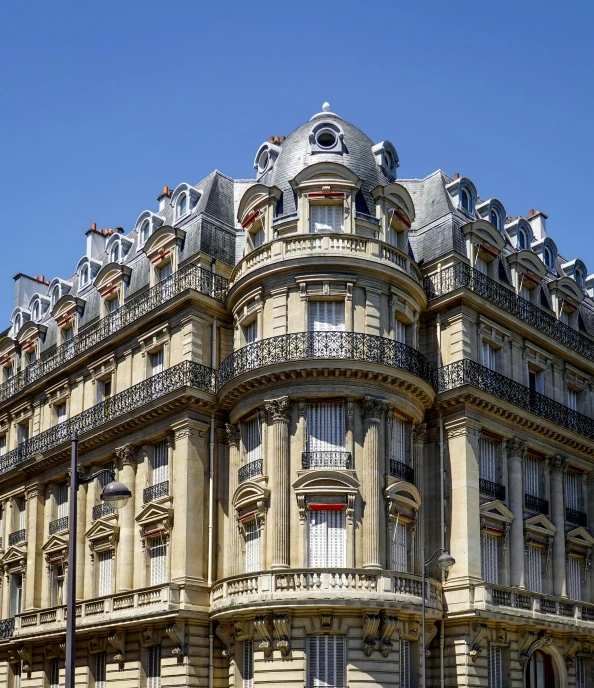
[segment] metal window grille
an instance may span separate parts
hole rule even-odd
[[[307,408],[307,452],[343,451],[345,440],[345,408],[343,402],[330,402],[332,403],[309,404]]]
[[[161,645],[156,645],[148,648],[147,653],[147,688],[160,688],[161,682]]]
[[[333,232],[343,232],[344,209],[343,205],[310,205],[310,233]]]
[[[482,575],[484,581],[495,584],[498,584],[498,539],[496,535],[481,533],[481,553]]]
[[[339,687],[345,686],[345,636],[329,635],[308,635],[307,652],[307,688],[316,688]]]
[[[98,552],[98,567],[99,571],[98,584],[98,596],[110,595],[112,591],[113,567],[113,550]]]
[[[346,535],[344,510],[310,510],[308,514],[308,540],[309,564],[310,568],[345,567],[345,543]]]
[[[152,483],[155,485],[168,481],[169,477],[168,452],[168,441],[163,441],[154,445],[151,460]]]
[[[540,548],[530,545],[527,551],[528,555],[527,559],[528,567],[527,575],[528,581],[528,589],[533,592],[542,593],[542,552]]]
[[[498,483],[497,457],[499,446],[499,442],[488,438],[484,436],[481,436],[479,445],[480,457],[480,477],[494,483]]]
[[[391,570],[403,572],[408,572],[408,525],[397,519],[392,519],[390,524],[391,534]]]
[[[581,600],[581,559],[574,556],[568,556],[568,588],[569,598],[572,600]]]
[[[503,688],[502,657],[502,651],[500,646],[489,644],[488,667],[488,684],[489,688]]]
[[[246,564],[245,568],[247,573],[258,571],[261,569],[261,541],[259,524],[255,520],[247,523],[245,529],[245,550]]]
[[[410,645],[408,640],[401,639],[399,645],[400,673],[400,688],[412,688],[411,679]]]
[[[254,684],[254,666],[253,645],[253,641],[249,640],[245,640],[243,647],[243,669],[242,673],[243,683],[243,688],[253,688]]]
[[[150,585],[159,585],[165,583],[166,579],[166,544],[164,538],[160,537],[150,538],[149,545],[150,577]]]

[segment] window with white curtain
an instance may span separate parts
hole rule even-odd
[[[16,526],[15,530],[17,531],[26,529],[26,503],[24,497],[15,497],[16,517]]]
[[[151,369],[151,375],[153,376],[163,372],[164,368],[164,353],[163,349],[161,349],[152,353],[151,353],[149,358]]]
[[[161,645],[155,645],[147,648],[147,667],[146,674],[147,679],[146,688],[160,688],[161,682]]]
[[[498,466],[498,458],[500,442],[481,434],[479,443],[480,465],[480,477],[485,480],[495,483],[499,483]]]
[[[488,533],[481,533],[481,555],[482,577],[485,582],[496,584],[498,583],[498,536]]]
[[[254,667],[253,644],[253,640],[245,640],[243,646],[243,655],[242,678],[242,688],[253,688],[254,684]]]
[[[344,508],[339,510],[321,509],[309,509],[308,514],[307,527],[308,535],[308,566],[312,568],[345,567],[345,547],[346,533]]]
[[[559,314],[559,321],[563,323],[564,324],[569,325],[569,314],[566,310],[561,310]]]
[[[542,548],[533,545],[529,545],[527,549],[527,586],[529,591],[541,593],[542,591]]]
[[[493,347],[487,342],[482,342],[482,365],[493,371],[498,371],[498,365],[499,351]]]
[[[581,558],[571,555],[568,558],[568,592],[570,600],[581,600],[581,585],[582,575]]]
[[[535,456],[527,455],[525,462],[525,490],[527,494],[536,497],[541,497],[540,468],[540,462]]]
[[[322,452],[343,451],[345,444],[345,407],[343,402],[329,402],[307,404],[307,451],[311,453]]]
[[[576,411],[578,410],[578,392],[568,387],[567,392],[567,405],[571,410]]]
[[[66,420],[67,412],[67,406],[65,402],[60,404],[56,405],[56,418],[58,425]]]
[[[568,470],[565,476],[565,502],[566,508],[581,511],[581,491],[582,475],[574,471]]]
[[[310,205],[310,233],[318,233],[339,232],[343,232],[344,210],[343,205]]]
[[[346,685],[345,637],[340,635],[323,634],[325,635],[309,635],[307,645],[307,688],[341,687]]]
[[[401,520],[397,518],[390,520],[391,570],[396,571],[405,572],[409,572],[409,559],[408,555],[409,539],[409,525]]]
[[[500,646],[489,644],[488,665],[488,684],[489,688],[503,688],[502,650]]]
[[[246,460],[248,464],[253,461],[261,460],[263,458],[262,449],[262,438],[261,421],[257,416],[245,423],[244,435],[245,439]]]
[[[95,657],[95,688],[106,688],[106,652],[100,652]]]
[[[159,585],[166,582],[166,543],[163,537],[149,538],[148,546],[149,562],[149,585]]]
[[[406,328],[407,328],[406,324],[396,318],[394,328],[394,340],[403,344],[406,344]]]
[[[410,642],[402,638],[399,642],[399,652],[400,668],[399,672],[400,676],[400,688],[412,688],[411,677],[411,653]]]
[[[245,341],[246,345],[251,344],[257,341],[258,339],[257,319],[254,319],[253,321],[244,327]]]
[[[255,519],[245,524],[245,565],[246,573],[254,572],[261,570],[261,534],[259,524]]]
[[[157,485],[169,480],[169,450],[168,443],[166,440],[157,443],[153,446],[153,450],[151,458],[151,463],[152,485]]]
[[[23,583],[23,575],[20,573],[10,574],[10,589],[9,612],[11,618],[21,613],[22,609]]]
[[[324,331],[344,331],[345,323],[345,305],[344,301],[310,301],[308,305],[308,329],[315,332]]]
[[[392,417],[390,443],[390,459],[404,463],[406,463],[406,458],[407,454],[406,449],[406,425],[405,421],[394,415]]]
[[[68,516],[68,485],[66,482],[62,482],[57,485],[56,504],[56,518],[59,519],[64,518]]]
[[[102,596],[111,594],[113,590],[113,550],[109,550],[105,551],[97,552],[98,570],[98,596]]]

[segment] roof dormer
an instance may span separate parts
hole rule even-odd
[[[118,232],[114,232],[107,241],[105,250],[108,256],[109,261],[113,263],[119,263],[124,261],[133,245],[133,240]]]
[[[192,186],[186,183],[180,183],[174,191],[171,198],[170,205],[174,210],[174,224],[180,223],[188,219],[194,212],[203,192],[196,189]]]
[[[399,158],[395,148],[391,142],[386,140],[372,146],[372,149],[376,162],[389,177],[396,179],[397,168],[399,167]]]
[[[281,151],[280,145],[276,145],[276,141],[275,137],[271,137],[271,140],[262,144],[259,149],[255,157],[253,166],[257,171],[257,176],[260,177],[273,167]],[[283,143],[280,139],[278,139],[279,143]]]
[[[43,320],[50,306],[50,300],[47,295],[36,293],[32,297],[29,303],[29,309],[31,316],[31,320],[35,322],[39,322]]]
[[[530,249],[534,238],[532,228],[529,222],[524,218],[517,217],[511,222],[505,225],[505,230],[509,237],[512,244],[518,250]]]
[[[91,285],[101,267],[101,262],[87,256],[83,256],[78,263],[76,270],[78,277],[78,292],[80,292]]]
[[[476,210],[477,215],[486,220],[496,227],[499,232],[503,232],[506,214],[503,204],[497,199],[490,199],[477,205]]]
[[[545,237],[544,239],[538,240],[532,245],[532,250],[537,254],[550,272],[557,274],[556,266],[558,251],[555,243],[550,237]]]
[[[477,191],[475,185],[469,178],[456,175],[455,179],[450,183],[446,187],[457,209],[469,217],[475,218],[475,209],[477,197]]]
[[[586,286],[587,268],[581,259],[575,259],[571,261],[560,265],[565,275],[571,277],[576,283],[581,290],[585,290]]]
[[[323,120],[316,121],[309,134],[309,152],[311,155],[320,154],[329,154],[342,155],[346,150],[343,130],[339,123],[333,119]]]
[[[30,313],[28,309],[19,306],[12,311],[11,317],[11,321],[10,336],[16,340],[19,332],[25,323],[30,320]]]
[[[162,226],[164,222],[163,218],[148,210],[144,210],[139,216],[134,227],[138,236],[137,246],[142,247],[148,239],[158,228]]]
[[[53,308],[62,296],[70,292],[73,286],[72,283],[66,281],[59,278],[54,278],[50,283],[47,293],[50,300],[50,307]]]

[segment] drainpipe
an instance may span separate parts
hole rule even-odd
[[[212,325],[211,344],[211,368],[216,369],[217,367],[216,362],[217,364],[217,350],[216,352],[217,346],[217,320],[215,315]]]
[[[444,444],[443,419],[441,413],[439,415],[439,441],[440,463],[440,494],[440,502],[441,540],[440,547],[445,550],[445,477],[444,454],[445,449]],[[444,662],[445,640],[445,625],[443,617],[440,624],[440,687],[444,688],[445,684],[445,671]],[[438,313],[438,332],[440,332],[439,315]],[[441,575],[443,585],[444,577],[444,571]]]
[[[208,570],[207,574],[209,587],[212,586],[213,578],[213,562],[214,558],[213,545],[213,534],[214,506],[213,502],[214,496],[214,461],[215,439],[215,419],[214,412],[211,416],[210,433],[209,458],[209,502],[208,525]]]

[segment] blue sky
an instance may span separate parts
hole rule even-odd
[[[259,145],[271,135],[286,135],[329,101],[332,109],[364,130],[375,141],[390,139],[399,151],[401,177],[423,177],[438,168],[471,176],[483,198],[499,197],[510,216],[527,214],[531,207],[548,213],[548,230],[567,259],[580,256],[594,273],[594,249],[590,237],[594,227],[589,211],[593,183],[594,136],[592,132],[594,43],[591,39],[594,5],[584,2],[413,2],[186,3],[177,5],[149,0],[86,2],[34,2],[6,4],[2,11],[3,39],[0,43],[0,198],[3,220],[3,260],[0,264],[0,328],[7,326],[12,309],[13,275],[19,272],[69,277],[84,251],[84,231],[95,221],[98,227],[122,226],[128,232],[142,209],[156,209],[156,197],[163,186],[198,181],[216,168],[232,176],[251,177],[253,159]]]

